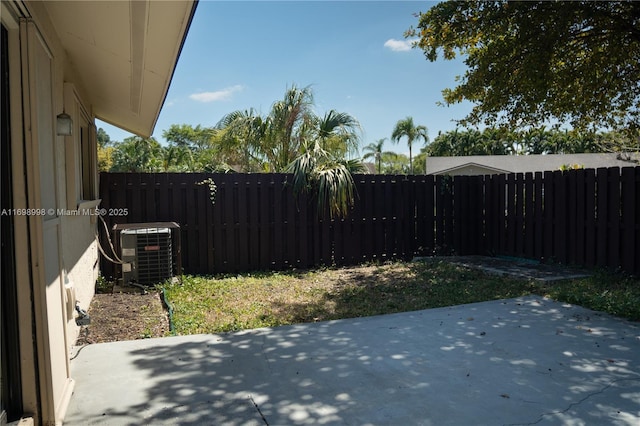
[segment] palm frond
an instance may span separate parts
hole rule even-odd
[[[329,152],[323,149],[317,141],[305,147],[304,153],[297,157],[289,166],[287,171],[293,174],[293,186],[294,194],[305,192],[316,198],[318,216],[323,217],[327,212],[331,218],[346,216],[353,205],[355,186],[352,175],[354,173],[361,173],[365,170],[363,164],[357,160],[347,160],[336,158]]]
[[[306,151],[294,159],[289,165],[286,170],[287,173],[291,173],[293,176],[293,190],[295,195],[310,190],[311,186],[313,170],[314,170],[317,164],[317,158],[314,154],[314,150],[306,150]]]
[[[318,200],[317,207],[321,218],[328,207],[330,218],[346,216],[353,204],[353,193],[355,185],[351,173],[345,164],[337,163],[327,164],[315,172],[315,179],[317,182],[317,194]]]

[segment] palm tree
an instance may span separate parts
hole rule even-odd
[[[283,99],[274,103],[268,115],[262,117],[252,110],[244,111],[236,111],[226,115],[216,127],[224,132],[222,139],[233,149],[245,151],[245,163],[258,160],[263,162],[267,171],[274,172],[290,172],[294,174],[294,188],[296,193],[303,191],[314,191],[317,196],[320,215],[327,209],[332,217],[346,214],[353,202],[354,185],[351,173],[364,170],[359,161],[344,159],[347,154],[356,152],[360,137],[360,125],[356,119],[348,114],[330,110],[321,119],[313,111],[313,93],[309,87],[299,88],[293,86],[285,92]]]
[[[319,141],[315,141],[305,147],[305,152],[299,156],[289,165],[287,172],[293,173],[293,186],[294,194],[306,192],[317,198],[317,213],[322,218],[327,212],[331,218],[338,217],[343,217],[347,215],[354,202],[355,184],[352,177],[352,173],[362,173],[364,169],[362,163],[356,160],[348,160],[337,156],[323,149]]]
[[[317,119],[312,110],[313,104],[313,92],[309,86],[300,89],[294,85],[286,91],[283,99],[274,103],[266,120],[268,122],[266,136],[262,147],[274,172],[283,172],[288,166],[300,153],[304,142],[312,131]]]
[[[251,171],[254,167],[256,163],[260,163],[265,160],[262,145],[266,137],[268,123],[252,108],[248,110],[236,110],[226,115],[217,123],[216,128],[223,131],[221,139],[221,148],[234,163],[239,163],[244,171]]]
[[[162,171],[166,172],[171,171],[193,171],[194,160],[192,151],[184,145],[178,145],[172,144],[162,149],[160,153],[160,158],[162,162]]]
[[[287,167],[301,152],[303,142],[310,137],[319,121],[312,111],[313,101],[313,93],[309,87],[299,88],[293,86],[288,88],[282,100],[274,102],[268,115],[260,116],[255,110],[235,111],[224,116],[218,123],[216,127],[225,131],[224,139],[227,150],[243,151],[244,163],[248,163],[251,159],[263,161],[267,170],[273,172],[283,172]]]
[[[328,150],[343,155],[357,153],[360,137],[361,127],[358,121],[352,116],[346,113],[336,111],[332,109],[328,112],[318,121],[318,137],[324,150]]]
[[[383,152],[382,147],[387,138],[383,138],[376,141],[377,142],[373,142],[364,147],[363,150],[368,152],[363,156],[363,161],[370,158],[374,158],[377,164],[377,174],[381,174],[381,168],[382,158],[384,155],[395,154],[390,152]]]
[[[315,120],[316,127],[303,141],[300,154],[289,164],[286,171],[293,174],[293,187],[294,193],[307,192],[317,198],[317,211],[321,218],[327,212],[331,218],[340,217],[347,215],[354,201],[355,184],[351,174],[364,172],[364,167],[359,160],[349,160],[344,157],[347,153],[357,151],[360,127],[359,122],[353,117],[348,114],[331,110],[321,119]]]
[[[422,125],[415,126],[412,117],[406,117],[406,118],[398,121],[395,126],[390,139],[397,144],[402,137],[406,137],[409,150],[409,157],[410,173],[413,174],[412,155],[412,144],[418,139],[422,138],[426,144],[429,141],[427,128]]]

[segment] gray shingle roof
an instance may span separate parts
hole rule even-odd
[[[490,169],[495,173],[521,173],[541,171],[550,171],[559,170],[562,165],[578,165],[585,168],[618,167],[629,167],[638,166],[637,162],[626,160],[627,154],[621,155],[617,153],[600,153],[596,154],[566,154],[532,155],[463,156],[455,157],[428,157],[427,162],[427,174],[452,174],[465,168],[474,169]],[[630,158],[637,161],[640,157],[637,153],[630,154]]]

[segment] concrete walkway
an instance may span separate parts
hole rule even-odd
[[[640,425],[640,324],[534,296],[507,300],[381,316],[254,330],[228,334],[188,336],[91,345],[83,348],[70,365],[77,384],[66,418],[67,425],[342,425],[598,425]]]

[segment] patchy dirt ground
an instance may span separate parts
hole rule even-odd
[[[141,289],[134,287],[127,287],[121,288],[115,287],[113,293],[96,294],[89,308],[88,313],[91,318],[91,324],[83,327],[76,342],[78,346],[88,344],[168,336],[170,331],[168,313],[163,304],[160,293],[154,290],[143,293]]]
[[[112,293],[95,294],[87,313],[91,316],[91,324],[83,327],[76,342],[76,347],[88,344],[151,338],[168,336],[170,332],[168,312],[162,301],[160,293],[154,290],[143,293],[141,289],[136,287],[115,287]],[[383,279],[377,272],[377,267],[366,265],[333,270],[328,270],[323,276],[327,287],[334,285],[342,286],[349,282],[365,286],[370,285]],[[395,265],[384,278],[400,279],[407,274],[407,267],[400,265]]]

